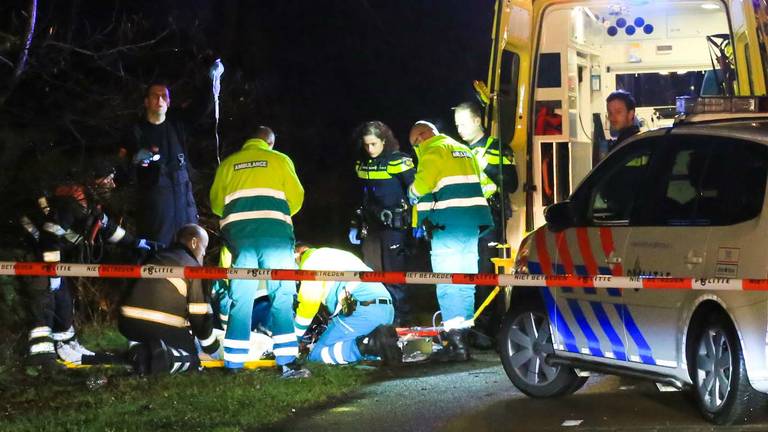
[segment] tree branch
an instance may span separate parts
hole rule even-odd
[[[6,58],[2,56],[0,56],[0,62],[2,62],[9,65],[9,66],[13,68],[14,66],[14,65],[11,61]]]
[[[70,44],[49,40],[45,42],[45,45],[51,45],[72,50],[83,54],[95,57],[100,57],[118,52],[141,48],[146,46],[154,44],[170,32],[166,30],[151,40],[136,44],[121,46],[109,50],[97,52],[83,49]]]
[[[29,19],[27,23],[26,36],[25,34],[24,45],[19,55],[19,58],[15,66],[15,69],[7,88],[0,96],[0,106],[3,105],[18,83],[22,75],[26,68],[29,55],[29,50],[33,40],[37,17],[37,0],[30,0],[29,9]],[[8,60],[3,58],[6,62]]]

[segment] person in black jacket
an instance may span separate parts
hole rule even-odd
[[[213,315],[210,303],[210,293],[205,291],[201,279],[166,278],[162,279],[138,279],[121,305],[118,326],[121,333],[130,341],[129,360],[139,374],[176,373],[200,368],[200,360],[196,346],[196,338],[205,353],[216,357],[219,349],[219,343],[213,332]],[[148,261],[145,265],[182,266],[201,266],[208,243],[208,235],[204,229],[193,223],[182,227],[176,235],[176,240],[172,247],[162,251]]]
[[[478,244],[478,270],[482,273],[495,273],[495,268],[491,259],[499,256],[498,245],[503,242],[502,230],[506,229],[506,220],[512,216],[512,211],[509,196],[518,189],[518,178],[514,155],[511,148],[507,144],[499,145],[498,139],[487,134],[482,124],[482,108],[476,102],[463,102],[454,108],[454,118],[457,131],[463,140],[471,149],[483,171],[496,187],[496,191],[487,197],[494,223],[493,227],[480,236]],[[501,296],[497,296],[493,303],[487,307],[476,323],[476,327],[486,338],[474,332],[470,333],[471,340],[476,348],[488,349],[493,346],[493,339],[500,328],[502,318],[505,312]],[[476,286],[476,304],[481,304],[494,288],[489,286]]]
[[[166,115],[171,102],[168,86],[163,83],[152,83],[147,88],[144,100],[145,118],[134,126],[121,152],[122,156],[130,157],[134,168],[137,191],[137,234],[164,245],[169,245],[174,235],[183,225],[198,222],[198,215],[189,172],[189,162],[184,124],[179,118]]]
[[[407,189],[413,181],[415,173],[413,161],[408,155],[399,151],[399,143],[388,126],[379,121],[370,121],[362,124],[355,130],[354,137],[359,153],[359,158],[356,164],[356,174],[361,183],[362,193],[362,203],[356,214],[349,232],[349,239],[352,244],[361,244],[365,263],[376,271],[404,271],[406,266],[406,241],[411,225],[411,209],[408,204]],[[385,284],[394,302],[396,324],[403,324],[409,320],[411,309],[407,296],[405,284]]]
[[[616,136],[615,140],[609,141],[609,153],[630,137],[640,132],[638,125],[638,121],[635,115],[636,103],[635,99],[629,92],[622,90],[618,90],[611,93],[606,100],[606,107],[612,135]]]
[[[37,260],[55,265],[60,262],[71,263],[86,263],[99,262],[106,243],[144,250],[151,249],[151,243],[144,239],[137,239],[104,211],[103,205],[114,188],[114,167],[103,159],[97,159],[92,164],[87,180],[83,182],[69,181],[56,183],[38,196],[35,210],[21,216],[19,222],[27,233]],[[33,277],[28,279],[23,291],[30,316],[29,353],[28,364],[38,366],[54,366],[57,358],[66,363],[81,364],[83,355],[95,355],[80,344],[76,337],[74,325],[74,302],[70,289],[70,281],[63,277]]]

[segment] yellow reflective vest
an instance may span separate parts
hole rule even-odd
[[[296,174],[294,166],[289,157],[282,153],[271,149],[265,141],[260,139],[250,139],[244,144],[242,149],[226,158],[218,168],[210,193],[211,208],[214,213],[221,217],[220,226],[225,238],[231,240],[259,236],[263,237],[294,238],[291,216],[298,212],[303,203],[304,190]]]

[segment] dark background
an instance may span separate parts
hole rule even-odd
[[[11,242],[19,236],[14,213],[33,201],[35,191],[54,179],[80,176],[93,155],[115,155],[129,126],[142,115],[143,86],[155,79],[167,80],[171,86],[172,111],[191,118],[190,156],[197,172],[195,183],[197,200],[206,225],[215,227],[208,208],[208,190],[216,165],[213,113],[208,109],[211,93],[207,70],[212,60],[220,56],[226,68],[222,81],[220,134],[224,156],[240,146],[249,127],[260,124],[270,125],[277,134],[276,148],[292,157],[306,192],[304,208],[294,219],[297,238],[321,244],[345,245],[348,221],[358,199],[353,163],[356,153],[350,138],[354,127],[365,120],[379,119],[393,128],[405,152],[412,152],[406,140],[411,123],[428,118],[455,137],[451,107],[474,96],[471,82],[487,79],[494,0],[282,1],[182,1],[54,0],[37,2],[37,19],[27,62],[19,69],[31,1],[5,0],[0,9],[0,189],[9,208],[2,215],[0,242]],[[125,185],[113,204],[130,226],[133,190]]]

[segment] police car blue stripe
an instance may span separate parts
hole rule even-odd
[[[550,323],[554,322],[558,332],[564,340],[565,347],[567,351],[578,353],[579,351],[575,341],[575,337],[558,307],[548,287],[541,287],[540,292],[544,301]],[[543,274],[540,263],[528,261],[528,269],[531,274]]]
[[[558,307],[549,289],[543,286],[540,290],[545,303],[550,322],[556,322],[555,326],[558,332],[563,339],[566,350],[570,352],[579,353],[579,351],[574,334],[570,329],[564,317]]]
[[[602,303],[593,301],[590,304],[592,309],[600,324],[603,331],[608,338],[611,344],[614,356],[619,360],[627,360],[625,347],[621,338],[616,332],[611,321],[603,307]]]
[[[615,288],[607,288],[607,292],[609,296],[616,297],[620,297],[622,296],[621,289]],[[602,275],[612,275],[611,269],[607,267],[599,267],[599,273]]]
[[[574,265],[574,270],[577,276],[589,276],[587,269],[586,271],[586,266],[582,265]],[[585,294],[597,294],[597,292],[595,288],[591,287],[585,287],[584,290]]]
[[[587,339],[589,349],[591,354],[596,356],[605,357],[601,349],[599,339],[592,329],[581,308],[576,299],[568,299],[567,301],[570,309],[580,328]]]
[[[623,317],[626,330],[628,331],[631,337],[638,348],[640,358],[643,363],[647,364],[656,365],[651,348],[643,336],[639,328],[635,322],[629,309],[626,305],[620,304],[615,304],[617,312]]]

